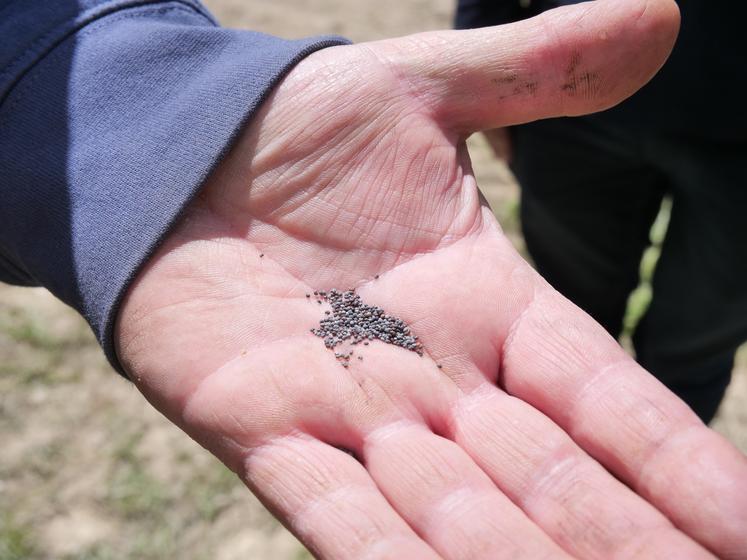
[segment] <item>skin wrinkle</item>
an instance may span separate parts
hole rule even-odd
[[[543,452],[543,460],[541,465],[531,467],[535,472],[531,481],[527,485],[522,484],[523,490],[510,492],[510,485],[508,489],[501,485],[499,480],[495,480],[497,485],[507,491],[507,495],[517,501],[517,505],[528,511],[532,510],[532,502],[538,500],[541,507],[542,501],[548,494],[548,489],[552,489],[554,495],[561,488],[560,501],[555,497],[550,497],[551,500],[562,505],[570,497],[576,493],[572,488],[577,484],[583,483],[583,475],[591,465],[586,457],[579,454],[578,450],[572,442],[568,440],[554,444],[556,449]],[[596,528],[597,535],[596,540],[609,540],[614,535],[608,535],[603,526]],[[482,407],[486,398],[481,398],[477,405]],[[546,441],[535,446],[539,448],[546,447]],[[666,521],[661,522],[657,521],[657,526],[668,525]],[[565,528],[561,534],[567,535],[569,529]],[[656,529],[649,524],[648,529]],[[634,524],[631,520],[629,525]]]
[[[434,158],[439,166],[446,162],[439,162],[437,157],[431,157],[423,158],[423,162],[416,157],[406,157],[407,164],[404,185],[412,185],[443,184],[447,190],[452,190],[458,186],[453,180],[453,173],[449,173],[449,179],[442,181],[438,178],[439,172],[437,167],[433,173],[434,177],[434,181],[423,180],[423,176],[428,176],[427,167],[432,166]],[[415,153],[424,152],[431,156],[438,149],[445,150],[450,156],[455,150],[454,145],[438,142],[437,138],[429,133],[429,127],[425,126],[419,118],[414,127],[409,128],[407,134],[417,136],[420,134],[424,135],[428,134],[428,145],[420,147]],[[448,162],[447,165],[451,165],[450,158],[443,158]],[[411,197],[414,190],[409,190],[408,193]],[[412,174],[415,179],[409,179]],[[443,194],[442,190],[439,194]]]
[[[334,114],[338,122],[337,129],[352,130],[349,125],[360,121],[362,111],[368,111],[375,122],[392,105],[391,101],[397,97],[392,87],[386,99],[370,93],[375,92],[370,81],[353,83],[347,88],[355,95],[339,96],[339,80],[344,79],[339,72],[330,81],[321,92],[315,91],[320,87],[316,74],[305,80],[285,81],[280,87],[277,94],[291,90],[290,98],[294,105],[305,106],[309,101],[307,90],[312,90],[313,99],[312,103],[319,106],[322,111]],[[261,146],[260,152],[271,146],[276,148],[270,152],[270,161],[275,154],[289,155],[293,157],[294,152],[304,153],[297,143],[287,139],[283,131],[292,129],[307,119],[307,113],[290,112],[283,118],[267,133],[260,127],[260,135],[267,143]],[[329,135],[329,128],[319,128],[319,120],[309,120],[305,126],[313,132],[307,141],[318,137],[324,139],[324,145],[331,145],[335,140],[335,135]],[[252,161],[252,168],[257,170],[257,165],[268,159],[264,156],[257,161]],[[306,60],[319,60],[312,53]],[[345,117],[341,127],[339,123],[341,117]]]
[[[449,423],[451,430],[451,439],[455,440],[467,437],[466,433],[462,433],[458,426],[465,423],[465,418],[476,413],[483,406],[492,406],[498,395],[495,387],[484,382],[455,402],[450,412]],[[501,451],[500,455],[505,455],[514,451],[504,444],[504,440],[492,434],[489,428],[490,424],[485,422],[484,417],[479,414],[475,416],[482,427],[486,428],[485,437],[490,443],[492,448]],[[510,498],[510,494],[505,492],[504,484],[506,480],[498,480],[489,475],[494,484]]]
[[[559,68],[563,66],[559,64],[559,59],[560,53],[565,53],[566,41],[558,34],[558,29],[554,23],[554,19],[547,15],[550,12],[543,12],[534,18],[543,31],[545,36],[553,37],[551,43],[545,51],[551,53],[551,59],[554,59],[550,66],[552,68]],[[561,115],[568,115],[566,99],[563,94],[555,96],[559,103],[559,108],[558,113]]]
[[[343,192],[343,197],[335,212],[335,219],[328,222],[320,231],[316,236],[318,239],[333,238],[330,232],[334,229],[339,227],[338,222],[342,221],[348,223],[347,231],[348,235],[344,237],[349,240],[350,248],[355,247],[365,231],[365,225],[361,227],[361,222],[369,220],[354,209],[347,210],[348,202],[354,194],[351,192]],[[287,222],[292,223],[289,215]]]
[[[402,557],[404,547],[399,541],[411,542],[414,540],[410,537],[406,535],[403,539],[390,537],[380,542],[373,543],[364,557],[358,557],[362,560],[396,560]],[[442,558],[431,552],[427,557],[423,555],[423,551],[417,551],[424,558],[430,558],[434,560],[438,560]],[[384,556],[380,555],[383,553],[379,549],[384,549],[383,554],[387,554]],[[406,558],[415,558],[408,556],[403,556]],[[417,558],[420,560],[420,556]]]
[[[285,233],[289,233],[291,232],[287,232]],[[422,232],[421,231],[421,233],[422,233]],[[432,232],[431,231],[431,233],[432,233]],[[437,246],[438,248],[438,245]]]
[[[576,517],[575,521],[560,518],[556,531],[560,528],[561,544],[578,550],[579,545],[591,545],[593,549],[610,549],[621,536],[619,523],[623,522],[629,529],[633,529],[633,523],[629,520],[617,518],[615,529],[608,528],[603,524],[607,519],[597,520],[583,512],[572,508],[579,506],[578,496],[591,495],[586,489],[587,485],[579,473],[584,473],[584,462],[571,445],[563,444],[561,447],[567,456],[553,465],[552,458],[560,452],[551,453],[541,466],[537,475],[529,484],[528,494],[519,498],[522,507],[532,511],[537,509],[531,505],[534,501],[541,507],[546,500],[565,509],[565,516]],[[627,535],[632,532],[628,530],[623,534]]]
[[[347,484],[336,488],[336,476],[334,472],[323,472],[319,467],[323,462],[315,462],[307,460],[304,456],[304,487],[308,488],[308,476],[315,482],[317,487],[316,496],[311,500],[298,498],[302,505],[291,510],[292,525],[299,533],[304,534],[303,517],[315,518],[313,513],[317,510],[336,503],[335,496],[340,493],[348,493],[352,490],[362,490],[366,492],[376,491],[376,487],[368,480],[364,483]],[[286,463],[289,459],[281,453],[275,452],[275,449],[285,447],[295,455],[299,455],[294,444],[303,445],[306,438],[289,436],[275,441],[262,447],[262,450],[255,450],[244,460],[245,478],[251,487],[253,477],[247,474],[254,469],[250,463],[266,453],[272,455],[271,465],[280,460]],[[287,473],[297,474],[293,467],[298,467],[294,463],[290,469],[282,469]],[[277,497],[288,495],[288,492],[276,492]],[[347,457],[343,460],[355,460]],[[270,467],[269,472],[276,470]],[[269,480],[275,480],[274,476]],[[307,469],[313,467],[312,471]],[[383,534],[383,529],[379,528]]]
[[[377,398],[375,395],[384,395],[387,402],[391,407],[392,412],[396,411],[399,415],[401,419],[387,424],[387,426],[401,423],[406,423],[417,426],[426,424],[425,418],[414,402],[410,403],[400,402],[404,399],[398,399],[389,392],[383,384],[379,383],[373,376],[365,374],[361,375],[354,366],[349,372],[354,379],[358,381],[358,385],[365,396],[364,399],[367,404]],[[364,461],[366,454],[365,452],[366,445],[371,435],[372,431],[364,432],[355,435],[358,439],[357,443],[354,447],[354,451],[360,455]],[[378,390],[375,394],[367,387],[363,387],[372,385]],[[413,412],[419,417],[413,419]],[[408,404],[412,405],[409,409],[404,406]],[[381,407],[381,400],[377,402]]]
[[[555,489],[559,486],[558,481],[570,473],[572,477],[582,469],[583,463],[574,444],[566,440],[553,443],[551,447],[547,447],[547,442],[542,442],[534,447],[541,448],[543,458],[540,465],[534,465],[534,471],[526,486],[523,495],[519,497],[521,507],[526,507],[534,500],[548,493],[549,488]]]
[[[282,212],[283,208],[290,204],[292,208],[295,201],[301,194],[308,193],[307,199],[314,196],[328,188],[329,181],[319,185],[312,191],[296,187],[299,177],[304,177],[313,172],[314,178],[330,169],[335,167],[328,164],[328,159],[334,159],[335,150],[326,150],[319,156],[306,156],[285,164],[281,170],[271,161],[279,159],[287,159],[292,157],[293,145],[284,140],[274,140],[277,145],[273,149],[278,152],[269,154],[258,151],[252,162],[252,173],[254,177],[245,210],[249,212],[255,212],[268,205],[273,208],[263,213]],[[331,136],[324,145],[343,147],[350,141],[351,127],[338,123],[335,132],[327,135]],[[351,164],[338,169],[335,173],[345,173],[350,172]],[[376,119],[371,119],[370,126],[379,126],[379,119],[384,118],[378,115]],[[360,118],[359,113],[350,117],[353,121]],[[302,144],[309,143],[311,139],[305,139]],[[303,181],[307,184],[314,184],[314,181]],[[359,149],[364,151],[365,145]]]
[[[435,533],[441,527],[445,524],[448,525],[452,523],[454,518],[458,518],[464,515],[465,509],[472,508],[477,508],[485,502],[490,502],[492,497],[467,485],[458,485],[441,495],[435,502],[424,520],[423,525],[432,527],[431,531]]]
[[[449,169],[443,169],[442,166],[447,164],[440,163],[435,172],[436,180],[429,180],[426,176],[426,180],[418,184],[430,184],[442,182],[446,186],[436,196],[426,198],[425,203],[428,207],[424,212],[431,215],[438,215],[441,221],[449,221],[455,228],[457,223],[453,219],[447,220],[447,210],[453,212],[455,199],[460,195],[454,191],[465,188],[460,174],[460,170],[453,166]],[[436,144],[435,141],[431,150],[431,154],[441,151],[447,152],[450,155],[457,150],[451,145]],[[439,204],[436,202],[442,197],[446,199],[443,203]],[[444,175],[444,181],[439,181],[438,177]],[[418,173],[423,174],[422,168]],[[419,193],[412,193],[414,197]]]
[[[583,10],[579,9],[577,16],[575,19],[575,25],[583,28],[584,26],[583,22],[586,20],[589,15],[593,15],[596,10],[596,6],[592,4],[587,4],[589,5],[579,7],[584,9]],[[593,26],[595,22],[592,22],[592,26]]]
[[[119,340],[125,340],[119,343],[119,353],[130,356],[130,351],[132,347],[136,347],[136,343],[142,340],[148,340],[146,328],[137,326],[145,321],[146,325],[152,314],[165,311],[185,305],[189,301],[176,301],[146,309],[146,305],[140,305],[135,307],[134,316],[130,318],[127,331],[132,333],[127,336],[127,333],[120,335]],[[122,362],[127,366],[132,360],[128,358],[127,362]],[[127,370],[133,370],[129,366]]]
[[[326,152],[320,156],[310,160],[306,158],[291,163],[281,168],[275,168],[263,172],[254,178],[248,189],[244,211],[250,217],[266,220],[277,216],[282,217],[315,200],[317,196],[327,188],[327,183],[319,185],[313,189],[309,189],[305,186],[318,182],[320,175],[328,169],[336,167],[329,164],[334,158],[331,152]],[[283,195],[280,203],[275,201]],[[263,182],[268,185],[259,187]],[[271,191],[268,195],[262,191]],[[343,169],[336,172],[342,173]]]
[[[366,191],[366,197],[373,196],[373,201],[367,206],[374,209],[381,209],[375,214],[369,216],[372,220],[383,223],[387,223],[392,226],[397,222],[390,219],[389,214],[383,210],[386,206],[386,200],[391,190],[390,186],[388,185],[379,188]],[[381,168],[393,169],[397,164],[397,149],[389,150]],[[406,235],[419,234],[418,229],[407,226],[407,230]],[[402,246],[399,250],[402,251]]]
[[[386,249],[371,249],[380,254],[392,253],[395,258],[393,264],[389,267],[387,271],[393,271],[405,264],[411,262],[415,262],[420,258],[428,255],[438,250],[443,249],[454,244],[461,240],[461,239],[455,239],[447,245],[440,244],[430,249],[413,253],[406,257],[393,251]],[[297,276],[286,266],[274,261],[293,278],[303,285],[308,285]],[[304,238],[295,236],[289,232],[281,230],[271,224],[265,224],[277,228],[283,233],[300,241],[307,243],[313,243]],[[322,288],[330,288],[336,286],[319,286]],[[365,281],[357,285],[363,285],[367,282]],[[475,215],[480,216],[479,212]],[[470,233],[473,228],[470,228]]]
[[[439,495],[434,499],[437,504],[453,492],[455,488],[463,488],[460,478],[461,473],[457,470],[447,461],[440,461],[443,457],[435,457],[429,453],[426,446],[419,450],[415,445],[407,447],[411,455],[416,455],[416,459],[410,462],[410,469],[409,474],[418,480],[414,484],[423,483],[425,487],[432,488],[434,484],[439,487]],[[424,520],[415,518],[414,525],[422,525]],[[433,505],[433,501],[429,499],[428,506]],[[432,509],[426,505],[425,510]]]
[[[580,332],[576,325],[566,323],[563,318],[550,322],[545,315],[540,319],[559,336],[557,341],[552,337],[543,338],[545,342],[550,341],[549,348],[553,349],[548,354],[550,361],[559,360],[564,353],[566,358],[571,358],[567,361],[584,366],[587,365],[587,356],[573,343],[573,339],[566,334],[566,330],[562,327],[569,327],[575,335]],[[560,373],[567,377],[573,374],[564,368],[560,368]],[[559,324],[560,328],[555,329]]]
[[[494,363],[489,367],[485,364],[475,362],[482,375],[493,385],[497,385],[502,363],[502,356],[501,349],[503,345],[502,341],[500,342],[492,336],[487,336],[486,338],[493,351],[493,356],[495,356]],[[472,252],[478,249],[473,247],[471,250]],[[487,270],[482,273],[487,275]],[[485,281],[485,285],[489,285],[489,283]],[[478,254],[478,259],[481,257]],[[477,283],[482,285],[482,282]]]
[[[387,196],[401,196],[397,191],[399,189],[381,189],[382,192],[391,191]],[[260,216],[255,216],[255,218],[265,222],[275,224],[277,225],[275,221],[264,218],[258,217]],[[433,234],[434,232],[427,231],[417,227],[416,231],[420,234],[424,232]],[[283,221],[290,221],[290,216],[285,216]],[[340,207],[344,206],[344,204],[338,204],[338,212]],[[381,220],[387,223],[393,223],[389,220]],[[408,231],[412,230],[412,226],[408,226]]]
[[[347,143],[351,145],[348,149],[354,153],[346,167],[340,170],[349,175],[347,183],[354,184],[365,182],[371,185],[376,185],[380,182],[379,178],[386,167],[386,160],[389,156],[389,150],[384,155],[385,161],[380,165],[375,165],[372,156],[368,154],[368,150],[374,153],[377,160],[381,155],[376,151],[381,140],[373,128],[379,126],[378,121],[366,123],[361,130],[351,137]],[[326,187],[320,191],[320,195],[331,203],[337,190],[334,184],[344,184],[336,173],[327,183]],[[373,167],[375,175],[369,179],[368,175]],[[389,128],[394,132],[394,126]]]
[[[556,97],[560,103],[560,114],[565,115],[576,114],[567,110],[566,97],[574,97],[580,89],[582,97],[590,100],[601,96],[601,79],[598,73],[587,70],[579,73],[583,54],[578,50],[571,50],[570,62],[561,66],[558,59],[552,66],[556,68],[565,68],[565,75],[560,81],[560,88],[561,94]],[[542,12],[537,18],[544,28],[545,32],[555,37],[556,48],[550,48],[549,52],[563,53],[567,51],[562,48],[560,39],[557,31],[558,27],[554,22],[554,18],[544,15],[550,12]],[[582,27],[581,22],[597,9],[592,3],[575,19],[575,25]]]
[[[402,238],[401,246],[396,250],[400,253],[404,253],[407,251],[406,247],[422,242],[422,235],[424,231],[421,225],[416,228],[404,226],[404,235],[396,235],[397,238]],[[390,219],[384,215],[370,217],[361,212],[358,214],[357,221],[367,218],[375,224],[385,223],[390,225],[392,228],[399,227],[399,220],[405,223],[412,221],[409,216],[414,213],[410,210],[398,219]],[[404,192],[396,193],[400,198],[399,204],[393,205],[397,208],[410,205],[402,204]],[[383,193],[391,192],[391,197],[395,196],[395,189],[382,188]],[[442,238],[442,234],[434,231],[429,231],[429,236]],[[373,228],[362,227],[360,231],[369,231]],[[406,178],[402,183],[409,184]],[[414,240],[410,239],[415,236]]]
[[[537,546],[531,547],[535,543],[531,540],[521,541],[519,536],[506,532],[504,526],[500,524],[501,519],[486,515],[483,508],[481,519],[482,523],[463,527],[456,536],[463,544],[460,549],[458,558],[480,560],[488,558],[495,558],[496,551],[500,551],[500,558],[525,558],[538,559]],[[461,514],[465,517],[477,514],[473,511],[489,499],[484,498],[453,505],[453,509],[461,508]],[[551,546],[540,545],[539,549],[547,551],[549,547],[548,557],[555,559],[568,557],[559,553],[562,549]],[[487,540],[485,536],[486,530],[492,532],[491,537]],[[441,530],[454,529],[449,525]]]
[[[433,525],[433,511],[449,514],[442,506],[462,494],[470,499],[460,500],[460,504],[451,503],[452,507],[446,509],[453,511],[467,507],[471,510],[486,502],[490,501],[495,497],[486,495],[483,491],[477,492],[475,486],[465,486],[462,482],[461,471],[452,469],[445,475],[441,474],[442,482],[439,486],[447,488],[436,500],[434,507],[427,508],[431,513],[425,523],[423,521],[417,522],[415,527],[419,534],[424,535],[434,531],[426,528]],[[438,462],[433,462],[427,453],[418,453],[418,449],[410,449],[411,452],[417,454],[421,461],[425,458],[429,459],[425,467],[425,471],[418,475],[431,480],[431,473],[441,470]],[[493,543],[481,539],[482,545],[477,545],[485,552],[493,549]],[[485,488],[495,489],[483,472]],[[508,541],[518,549],[523,549],[510,536],[506,535]],[[439,515],[442,520],[441,524],[446,523],[451,526],[451,522],[447,519],[443,519],[443,515]],[[462,538],[465,539],[469,536],[465,533]],[[392,430],[397,433],[402,430]],[[419,530],[418,526],[425,526]],[[491,524],[492,529],[496,527]],[[393,436],[390,432],[389,437]],[[479,498],[476,502],[475,498]]]
[[[412,257],[431,253],[444,247],[440,245],[440,239],[439,243],[424,250],[423,249],[413,252],[410,251],[404,252],[400,249],[372,247],[368,248],[355,246],[345,243],[334,244],[328,241],[320,244],[320,240],[309,239],[308,236],[304,236],[299,232],[289,230],[278,224],[266,223],[266,225],[274,227],[284,234],[297,240],[311,243],[324,249],[331,249],[337,252],[342,252],[354,249],[357,251],[360,249],[369,249],[381,253],[390,253],[397,256],[408,254]],[[438,232],[424,230],[419,233],[439,235]],[[407,261],[402,261],[397,258],[396,265],[391,266],[393,269]],[[399,224],[392,224],[390,221],[383,222],[393,226],[399,226]]]
[[[385,154],[381,166],[374,169],[374,174],[371,180],[371,184],[376,185],[384,183],[385,185],[389,180],[387,176],[390,169],[394,169],[395,159],[395,150],[388,150]],[[374,210],[378,210],[378,214],[372,217],[376,219],[386,216],[383,209],[383,205],[379,204],[378,200],[382,197],[382,190],[386,190],[386,187],[367,190],[364,196],[364,207]]]
[[[508,328],[498,356],[499,368],[496,384],[509,394],[511,393],[506,386],[505,373],[504,369],[506,366],[507,358],[512,350],[514,342],[526,317],[530,314],[535,306],[537,298],[537,287],[533,286],[531,297],[525,305],[523,310],[512,320]]]
[[[347,137],[350,133],[347,127],[339,126],[338,131],[328,143],[338,146],[343,145],[352,140],[348,140]],[[362,130],[355,130],[355,134],[360,135],[365,135],[366,129],[371,128],[378,127],[380,119],[392,112],[392,107],[386,107],[385,110],[384,116],[378,115],[376,119],[372,119]],[[304,160],[293,165],[292,168],[301,167],[301,169],[305,169],[309,167]],[[277,189],[271,189],[265,188],[264,191],[269,191],[273,198],[278,198],[278,193]],[[355,167],[351,164],[338,171],[340,173],[344,172],[346,173]],[[326,189],[324,186],[321,186],[313,192],[308,196],[313,196]],[[317,167],[321,167],[323,170],[330,166],[319,166],[317,160],[311,160]],[[365,145],[359,149],[355,150],[359,153],[365,152]],[[272,182],[273,184],[283,178],[283,176],[275,178]],[[356,119],[360,118],[359,112],[350,117]],[[374,139],[373,138],[366,140],[363,144],[367,144]],[[386,117],[396,123],[396,118]],[[282,207],[278,207],[275,211],[281,211]],[[298,175],[295,171],[293,174],[294,177]],[[337,138],[338,134],[343,138]],[[328,181],[324,184],[328,184],[332,181]],[[285,156],[288,154],[282,154]]]
[[[409,178],[411,167],[415,158],[409,157],[407,153],[403,154],[402,140],[398,136],[392,149],[394,162],[393,171],[397,178],[402,177],[401,182],[405,189],[401,189],[398,185],[394,185],[394,188],[386,188],[380,189],[382,194],[381,208],[387,208],[392,209],[399,214],[398,209],[403,200],[402,196],[408,189],[408,184],[422,185],[420,181],[413,183]],[[382,216],[383,221],[391,227],[395,226],[395,221],[388,216]],[[412,229],[412,224],[408,224],[407,230]],[[407,236],[408,231],[404,231],[404,237]],[[405,215],[405,224],[409,221]],[[413,215],[417,215],[414,211]]]
[[[246,266],[233,268],[233,277],[223,270],[220,274],[214,273],[213,266],[208,257],[203,257],[200,261],[201,267],[193,267],[186,273],[179,268],[179,264],[171,265],[170,276],[177,280],[188,274],[194,278],[200,286],[218,286],[224,291],[229,283],[225,280],[232,280],[231,285],[239,282],[242,288],[237,296],[246,294],[244,287],[250,287],[255,290],[260,287],[257,283],[246,277],[247,272],[253,273],[261,270],[264,275],[269,276],[273,280],[281,280],[285,279],[279,271],[271,269],[276,264],[282,269],[278,264],[269,257],[265,260],[259,261],[259,250],[251,253],[251,257],[247,254],[242,254],[241,249],[244,242],[240,239],[231,239],[227,238],[218,243],[200,243],[199,247],[206,247],[213,256],[218,255],[217,261],[222,253],[214,251],[214,245],[221,245],[225,248],[230,249],[233,256],[238,253],[239,257],[233,260],[240,262]],[[189,250],[187,244],[174,250]],[[271,293],[264,293],[263,297],[277,297]],[[219,301],[226,301],[226,296],[220,295]],[[195,242],[189,242],[190,246]],[[158,310],[155,306],[152,310]],[[272,287],[277,284],[271,283]]]
[[[268,462],[270,467],[279,460],[286,462],[291,460],[280,451],[284,449],[290,451],[296,456],[304,457],[304,466],[313,468],[310,470],[306,469],[304,481],[312,480],[319,489],[323,490],[322,496],[329,492],[336,482],[334,473],[327,469],[321,470],[325,463],[321,461],[315,462],[307,460],[305,455],[301,454],[297,448],[312,443],[325,444],[298,430],[293,430],[285,434],[276,436],[267,442],[249,449],[244,459],[244,479],[252,481],[255,477],[248,474],[258,468],[250,463],[263,460],[265,454],[269,456]],[[349,484],[344,487],[352,487],[370,489],[371,484]],[[298,514],[302,507],[293,511],[294,516]],[[277,469],[268,467],[267,471],[271,473]],[[311,486],[304,483],[304,487],[308,490]],[[288,473],[295,473],[294,469],[289,469]],[[366,480],[364,476],[360,476],[362,481]],[[274,476],[269,480],[275,480]]]
[[[189,418],[191,411],[195,407],[193,403],[201,394],[205,390],[205,386],[215,377],[234,367],[237,363],[245,358],[244,354],[238,353],[222,364],[203,376],[192,386],[187,386],[185,391],[180,395],[179,399],[172,399],[172,402],[176,404],[181,413],[179,420],[182,425],[191,425]],[[294,333],[274,339],[265,343],[257,343],[252,345],[252,354],[258,353],[267,348],[284,344],[290,341],[297,340],[303,341],[306,340],[305,331],[304,334]],[[276,384],[276,380],[274,374],[269,376],[271,382],[275,383],[274,388],[277,394],[281,395],[284,393],[283,388]],[[246,444],[239,441],[232,437],[227,435],[229,437],[242,447],[247,448]],[[208,391],[209,395],[214,390],[210,387]],[[274,437],[273,433],[267,437]]]
[[[583,408],[587,394],[594,389],[596,385],[617,368],[624,365],[630,365],[632,358],[626,357],[606,365],[599,370],[591,374],[583,383],[579,388],[574,391],[573,401],[570,405],[568,412],[564,418],[565,422],[569,422],[573,418],[581,417],[580,412]]]
[[[649,473],[655,466],[660,456],[665,456],[670,453],[676,456],[672,451],[682,445],[682,440],[690,438],[694,432],[699,437],[707,428],[701,423],[696,423],[682,430],[671,430],[666,436],[661,438],[648,447],[639,460],[637,465],[623,465],[630,477],[637,482],[633,487],[635,491],[644,496],[650,496],[654,494],[651,487],[650,480],[655,478],[655,474]]]
[[[500,488],[524,510],[531,503],[532,499],[544,489],[555,461],[567,459],[578,460],[576,448],[572,442],[555,434],[545,435],[540,438],[536,437],[535,430],[528,430],[523,426],[517,424],[514,428],[515,434],[508,440],[501,438],[494,438],[494,445],[504,449],[504,455],[519,456],[525,468],[531,472],[530,476],[516,476],[512,484],[521,490],[511,491],[511,483],[507,484],[505,480],[494,479],[494,483]],[[491,400],[499,399],[516,399],[508,394],[497,395],[494,391]],[[479,407],[485,406],[488,401],[477,403]],[[539,464],[535,458],[539,456]],[[506,416],[507,412],[500,415]]]
[[[642,3],[642,7],[635,17],[636,24],[645,19],[646,13],[648,12],[650,5],[650,1],[648,0],[643,0]]]
[[[402,418],[397,420],[387,423],[372,429],[366,433],[364,442],[363,443],[364,447],[361,451],[366,455],[365,447],[366,445],[382,443],[386,442],[389,438],[393,437],[404,429],[415,428],[419,428],[421,425],[417,422],[410,419]]]
[[[670,427],[672,416],[656,405],[657,404],[645,398],[641,401],[640,399],[636,402],[644,402],[649,405],[649,409],[656,412],[659,421],[652,427],[651,422],[647,421],[645,417],[638,419],[643,414],[640,406],[636,406],[633,412],[628,411],[624,418],[619,419],[624,422],[623,426],[629,431],[633,431],[633,437],[640,440],[640,434],[643,433],[647,434],[649,440],[653,439],[653,429],[661,433],[656,434],[655,441],[659,442],[669,437],[671,433]],[[583,426],[571,427],[573,437],[583,439],[587,437]],[[582,400],[578,398],[573,410],[583,410],[581,404]],[[573,418],[576,416],[570,415],[569,418]],[[586,400],[585,395],[583,400]]]
[[[381,525],[378,519],[370,515],[369,511],[358,505],[356,501],[340,501],[354,493],[355,487],[348,487],[333,492],[328,495],[321,496],[312,502],[312,507],[306,508],[298,514],[293,526],[301,534],[306,534],[313,538],[313,528],[310,532],[306,527],[305,518],[313,518],[315,513],[319,510],[328,510],[327,521],[332,514],[334,521],[340,524],[339,530],[345,532],[347,539],[353,534],[355,543],[359,548],[350,551],[351,558],[358,557],[361,551],[368,549],[377,543],[388,538],[387,528]],[[348,503],[348,507],[352,507],[366,519],[367,523],[363,523],[364,530],[359,523],[352,522],[348,516],[343,516],[339,509],[339,503]],[[375,492],[375,490],[368,489],[366,493]],[[349,510],[346,508],[345,514],[350,514]],[[307,525],[313,527],[313,522]]]
[[[638,528],[636,532],[631,532],[623,545],[622,549],[619,549],[616,557],[624,559],[631,558],[631,559],[646,558],[651,552],[648,546],[651,540],[659,539],[662,531],[672,532],[674,528],[669,524],[662,524],[644,528]]]
[[[363,48],[374,58],[379,61],[380,65],[391,75],[394,81],[402,90],[403,97],[409,98],[422,109],[424,115],[434,122],[440,122],[438,116],[434,110],[432,101],[428,99],[428,89],[413,83],[413,73],[407,64],[402,61],[413,60],[411,53],[404,53],[400,51],[390,51],[384,56],[364,43]],[[417,42],[422,34],[410,35],[407,39],[415,43],[415,48],[419,48]]]

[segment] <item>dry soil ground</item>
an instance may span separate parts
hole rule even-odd
[[[43,291],[0,286],[0,560],[22,559],[203,559],[230,560],[236,559],[285,560],[306,558],[308,553],[281,527],[226,469],[149,407],[136,391],[110,371],[85,324],[77,315]],[[377,2],[335,0],[206,0],[225,25],[251,28],[288,37],[337,32],[357,41],[388,37],[422,30],[448,27],[452,8],[451,0],[381,0]],[[520,245],[516,222],[517,190],[506,170],[492,160],[484,143],[477,137],[470,142],[480,183],[505,227]],[[747,353],[742,352],[735,379],[715,426],[747,452]]]

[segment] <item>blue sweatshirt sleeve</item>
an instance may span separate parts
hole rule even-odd
[[[347,42],[337,36],[290,41],[257,33],[220,28],[197,0],[150,1],[136,0],[56,0],[52,2],[0,1],[0,166],[0,280],[20,285],[43,286],[87,318],[113,367],[122,372],[114,351],[113,327],[120,301],[131,280],[190,201],[272,87],[298,60],[318,49]]]

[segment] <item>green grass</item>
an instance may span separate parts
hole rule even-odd
[[[0,560],[27,560],[37,556],[37,552],[33,544],[34,539],[30,528],[19,523],[12,517],[10,513],[5,513],[0,516]]]
[[[175,528],[174,501],[169,486],[156,478],[149,470],[145,461],[138,452],[138,447],[145,434],[144,428],[140,426],[123,431],[111,452],[112,467],[108,477],[103,507],[129,525],[133,533],[127,540],[127,548],[113,551],[109,548],[96,545],[87,551],[82,557],[87,560],[107,560],[111,558],[130,560],[152,560],[175,557],[178,546],[177,532]]]
[[[14,379],[15,384],[22,385],[41,384],[50,385],[65,382],[76,382],[80,378],[75,369],[60,367],[70,358],[66,354],[71,350],[76,351],[81,345],[79,332],[65,333],[64,337],[57,334],[45,324],[43,316],[33,310],[10,308],[0,311],[0,352],[7,348],[7,355],[0,365],[0,375]]]
[[[163,511],[168,509],[170,498],[164,485],[150,474],[137,454],[137,447],[144,435],[143,429],[139,429],[129,433],[125,433],[113,452],[114,459],[113,468],[109,478],[106,499],[107,505],[120,516],[132,520],[140,520],[147,518],[156,520],[160,518]]]
[[[97,544],[79,553],[67,555],[61,560],[122,560],[121,550],[119,553],[109,546],[100,544]]]
[[[208,467],[196,470],[187,483],[185,490],[185,497],[191,502],[203,521],[212,522],[227,508],[235,501],[233,494],[237,487],[243,487],[237,475],[221,464],[215,464],[211,463]]]
[[[639,286],[630,294],[623,323],[623,337],[627,338],[631,337],[637,325],[646,312],[653,298],[652,281],[659,258],[671,215],[672,202],[670,198],[665,198],[655,221],[650,230],[650,237],[651,245],[645,250],[641,261],[639,274],[640,278]]]
[[[31,313],[17,309],[11,309],[0,317],[0,329],[8,335],[13,340],[18,343],[23,343],[28,345],[35,349],[44,350],[54,350],[59,347],[59,343],[48,331],[43,325],[41,320]]]

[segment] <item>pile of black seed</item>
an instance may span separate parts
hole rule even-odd
[[[328,349],[332,349],[347,341],[353,345],[363,344],[368,345],[369,341],[376,340],[401,347],[423,356],[423,348],[417,336],[413,335],[408,325],[401,319],[388,315],[379,307],[365,304],[354,290],[340,291],[333,289],[329,291],[315,291],[314,295],[318,303],[325,301],[331,305],[331,311],[325,311],[327,317],[321,320],[318,328],[311,329],[312,333],[321,338]],[[334,353],[345,366],[352,355],[351,351],[346,353]],[[307,293],[307,299],[312,296]]]

